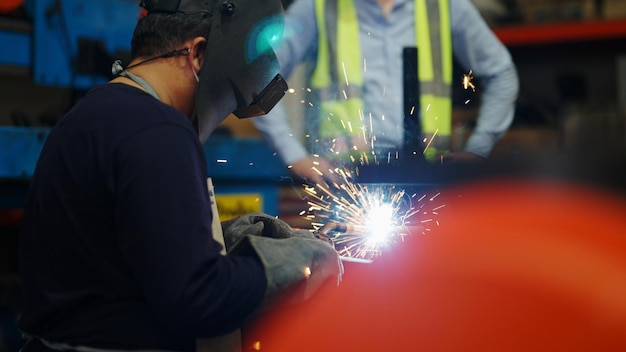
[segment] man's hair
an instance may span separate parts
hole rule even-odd
[[[180,12],[173,13],[151,13],[139,19],[135,29],[131,43],[131,53],[132,59],[139,57],[147,57],[161,55],[171,51],[183,49],[180,46],[189,39],[201,36],[206,38],[209,32],[211,15],[207,12],[186,13]]]

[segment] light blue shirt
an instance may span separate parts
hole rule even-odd
[[[414,4],[412,0],[396,0],[390,14],[386,18],[376,0],[354,0],[360,27],[360,46],[364,62],[363,83],[363,97],[365,104],[365,116],[371,116],[374,124],[372,130],[376,137],[376,148],[399,148],[403,142],[403,106],[402,51],[404,47],[414,47],[416,43],[414,27]],[[476,125],[463,150],[487,157],[495,143],[502,137],[512,122],[519,84],[515,67],[508,51],[492,32],[470,0],[450,0],[453,48],[455,58],[467,71],[472,70],[474,77],[481,82],[477,89],[482,92]],[[313,0],[296,0],[285,13],[285,37],[277,53],[283,76],[288,77],[297,65],[303,62],[315,62],[317,56],[318,34]],[[283,104],[279,104],[267,115],[254,118],[254,123],[287,165],[291,164],[309,154],[292,130]],[[453,77],[453,84],[461,84],[462,77]]]

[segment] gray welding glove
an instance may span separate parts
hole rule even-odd
[[[239,241],[246,235],[261,236],[271,238],[287,238],[295,236],[304,237],[311,237],[311,232],[304,230],[295,230],[284,221],[272,216],[262,213],[257,212],[248,214],[232,219],[221,222],[225,243],[227,252]]]
[[[337,252],[329,242],[316,238],[310,233],[306,236],[294,236],[286,238],[273,238],[261,236],[249,235],[242,238],[231,249],[229,255],[257,255],[263,264],[267,280],[267,287],[265,297],[265,305],[274,302],[277,298],[281,298],[281,304],[301,302],[310,299],[321,286],[327,283],[332,283],[338,285],[343,274],[343,266]]]

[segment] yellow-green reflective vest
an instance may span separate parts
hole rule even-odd
[[[362,98],[362,73],[363,67],[359,39],[359,26],[354,2],[350,0],[315,0],[315,7],[318,32],[318,55],[316,65],[311,78],[311,84],[319,98],[320,110],[319,133],[321,138],[332,138],[340,134],[357,135],[362,133],[361,127],[364,123],[364,104]],[[449,0],[415,0],[414,8],[416,45],[418,49],[418,68],[422,133],[427,134],[435,134],[437,138],[448,141],[451,131],[452,103],[451,99],[452,65],[452,45]]]

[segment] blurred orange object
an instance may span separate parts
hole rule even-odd
[[[8,13],[16,9],[23,4],[24,0],[0,0],[0,13]]]
[[[410,235],[406,242],[372,263],[347,267],[342,284],[338,287],[327,286],[307,305],[278,307],[273,313],[256,321],[246,338],[245,350],[283,351],[626,351],[626,203],[623,199],[578,185],[503,180],[480,183],[447,189],[448,203],[440,218],[440,226],[428,235]]]

